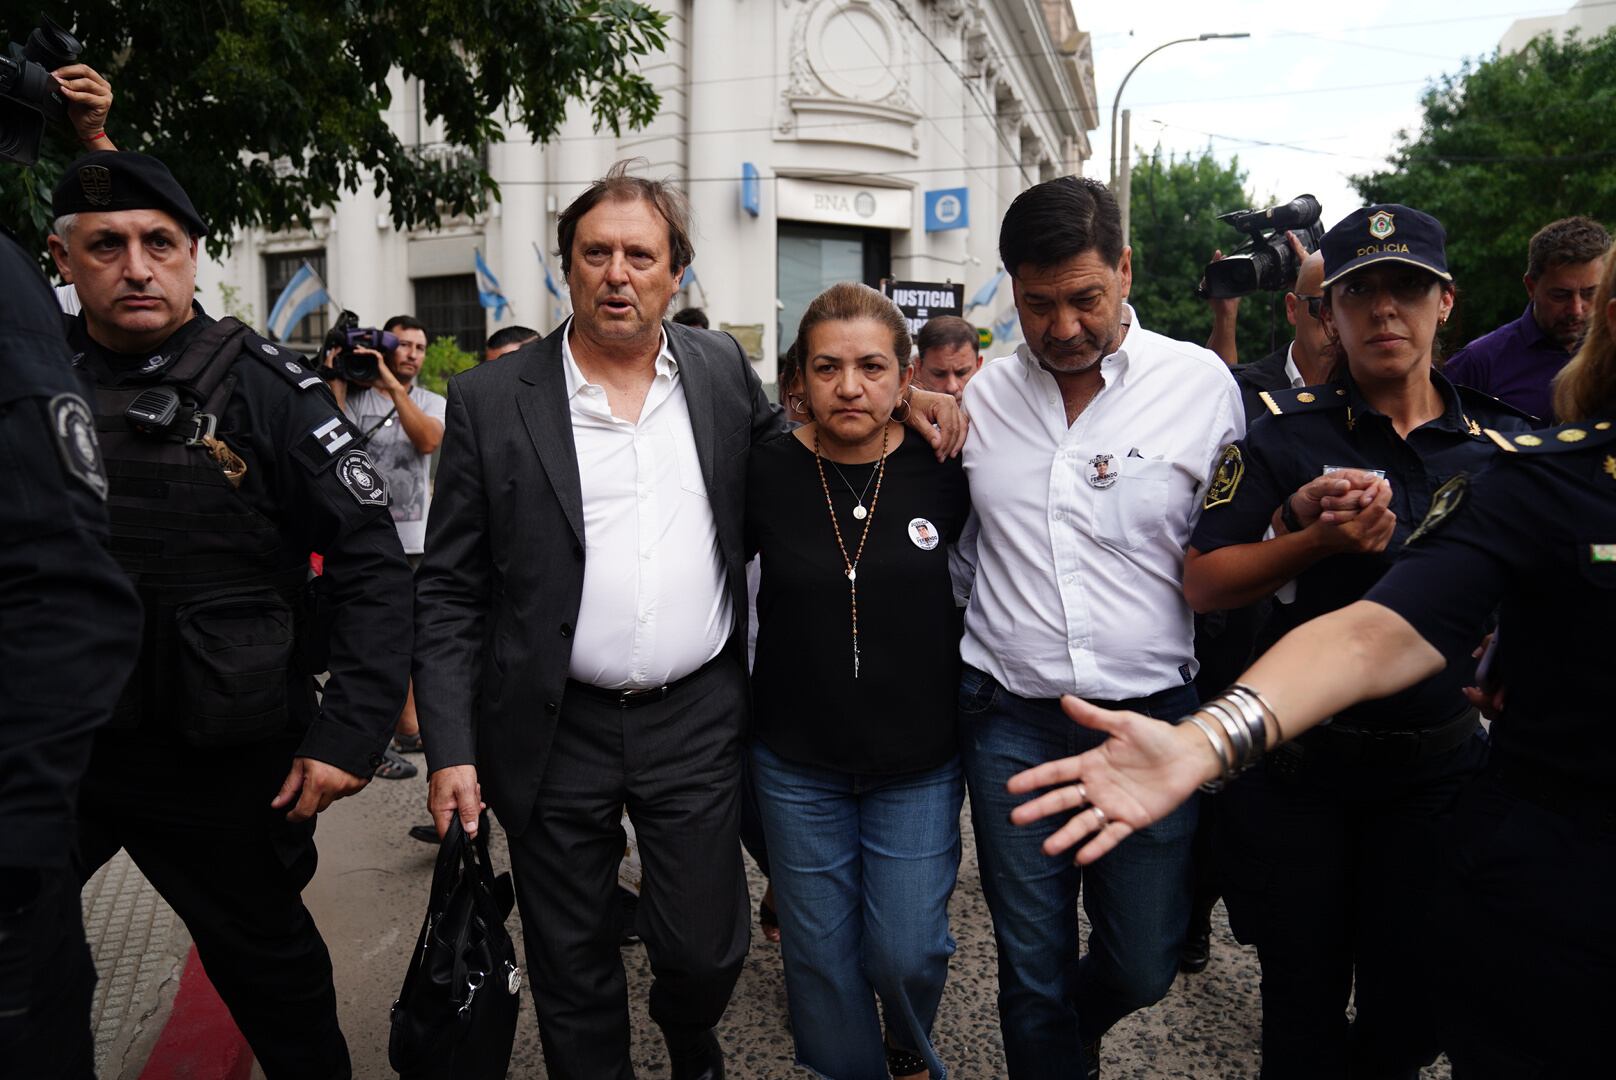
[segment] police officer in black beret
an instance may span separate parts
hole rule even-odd
[[[270,1079],[348,1077],[349,1057],[338,1023],[329,954],[299,895],[315,871],[314,816],[334,800],[359,792],[373,773],[405,697],[411,641],[412,580],[390,517],[385,486],[322,380],[292,353],[259,337],[233,318],[213,319],[194,302],[197,245],[206,225],[162,162],[136,153],[91,153],[70,165],[53,195],[52,256],[84,306],[68,327],[76,364],[95,383],[94,418],[109,481],[110,548],[146,605],[141,658],[95,748],[81,796],[81,850],[88,874],[122,846],[188,925],[204,965]],[[310,586],[310,552],[324,553],[324,576]],[[331,676],[317,699],[315,675],[328,669]]]
[[[1484,755],[1476,711],[1461,692],[1472,680],[1474,663],[1467,657],[1398,696],[1352,708],[1275,756],[1220,797],[1219,856],[1232,928],[1241,941],[1257,944],[1262,967],[1263,1077],[1412,1076],[1440,1050],[1426,1003],[1433,987],[1428,932],[1418,917],[1430,892],[1440,830],[1460,786],[1478,770]],[[1450,384],[1432,365],[1435,336],[1455,296],[1440,222],[1418,210],[1388,203],[1355,211],[1323,237],[1322,320],[1340,359],[1332,382],[1261,394],[1270,414],[1254,420],[1244,440],[1225,448],[1186,559],[1185,594],[1197,611],[1234,608],[1292,588],[1295,595],[1275,605],[1264,634],[1271,641],[1302,622],[1357,601],[1379,579],[1428,512],[1451,498],[1458,476],[1483,464],[1494,450],[1483,428],[1525,432],[1531,419],[1489,396]],[[1356,1019],[1347,1020],[1348,995],[1355,987]]]
[[[0,1075],[94,1078],[89,1012],[95,975],[83,930],[77,875],[73,868],[75,803],[96,728],[105,723],[139,652],[141,614],[134,589],[107,551],[106,480],[90,407],[71,367],[58,307],[37,266],[9,235],[0,235],[0,358],[6,372],[0,383]]]

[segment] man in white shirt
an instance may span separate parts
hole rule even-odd
[[[410,566],[418,566],[424,549],[427,516],[431,498],[431,459],[443,440],[446,399],[414,383],[424,361],[428,337],[424,324],[409,315],[391,317],[381,329],[396,336],[399,345],[379,360],[377,380],[366,385],[335,379],[330,384],[345,417],[358,429],[363,444],[384,479],[390,499],[390,510]],[[419,751],[421,746],[412,685],[396,727],[394,742],[376,776],[388,779],[406,779],[415,775],[418,769],[399,755],[398,750]]]
[[[1191,612],[1180,593],[1184,551],[1221,447],[1245,431],[1238,390],[1225,365],[1210,351],[1149,332],[1126,303],[1131,283],[1131,252],[1123,243],[1116,201],[1099,183],[1069,176],[1033,187],[1016,198],[1001,227],[1000,251],[1009,272],[1026,345],[988,364],[964,391],[973,429],[964,457],[979,529],[975,583],[966,617],[960,708],[962,744],[983,879],[998,942],[1001,1022],[1011,1080],[1097,1074],[1097,1039],[1120,1017],[1160,999],[1171,985],[1189,913],[1188,873],[1195,805],[1133,836],[1105,862],[1079,871],[1068,858],[1045,856],[1040,845],[1053,826],[1011,826],[1007,778],[1034,764],[1095,746],[1104,736],[1074,724],[1059,710],[1058,698],[1070,692],[1176,722],[1196,705]],[[1076,911],[1080,885],[1093,932],[1081,962]]]
[[[742,744],[748,714],[744,508],[750,447],[787,429],[737,342],[725,334],[663,321],[663,315],[692,257],[688,205],[672,184],[630,176],[622,162],[576,198],[557,219],[557,237],[574,315],[557,330],[510,357],[459,374],[449,382],[447,435],[426,556],[417,577],[415,673],[431,775],[429,805],[440,835],[454,818],[475,832],[485,796],[506,830],[546,1068],[551,1080],[632,1080],[626,988],[613,893],[624,848],[621,812],[630,811],[645,875],[635,920],[653,973],[648,1012],[666,1036],[672,1080],[724,1080],[724,1057],[715,1033],[750,942],[738,838]],[[953,399],[916,392],[913,423],[942,445],[931,419],[941,420],[954,447],[964,434]]]

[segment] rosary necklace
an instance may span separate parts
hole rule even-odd
[[[854,512],[855,517],[865,521],[856,552],[849,557],[832,501],[823,463],[824,459],[820,454],[817,428],[815,433],[814,448],[818,472],[839,550],[844,563],[845,575],[849,580],[853,654],[853,675],[856,680],[859,676],[860,661],[858,636],[857,587],[857,567],[866,543],[879,497],[887,453],[888,438],[887,429],[883,426],[882,452],[873,474],[875,489],[869,510],[863,514],[862,497]]]
[[[855,519],[862,521],[866,518],[868,512],[864,504],[864,495],[869,492],[870,484],[875,480],[876,470],[873,469],[861,492],[855,492],[835,461],[831,462],[833,468],[851,494],[855,495],[856,505],[852,512]]]

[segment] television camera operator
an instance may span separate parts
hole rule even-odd
[[[96,976],[85,938],[74,860],[76,804],[96,729],[105,724],[141,645],[141,602],[107,549],[107,478],[85,389],[74,375],[57,305],[35,261],[6,230],[0,230],[0,359],[7,375],[0,385],[0,627],[0,889],[0,1063],[4,1074],[88,1080],[96,1074],[89,1011]],[[91,67],[73,62],[82,50],[72,36],[46,23],[0,58],[0,164],[25,165],[38,157],[45,115],[79,134],[102,133],[113,92]]]
[[[443,440],[446,398],[415,383],[425,358],[427,339],[425,325],[407,314],[390,317],[381,329],[359,327],[357,316],[345,310],[326,342],[325,370],[340,409],[360,433],[358,445],[371,455],[389,492],[391,514],[406,556],[413,570],[423,555],[431,486],[431,457]],[[381,779],[407,779],[418,774],[418,767],[401,755],[422,751],[412,686],[396,723],[395,735],[375,773]]]
[[[108,551],[107,478],[86,392],[73,372],[57,305],[33,257],[0,229],[0,356],[7,374],[0,386],[0,638],[0,1004],[0,1070],[8,1075],[94,1078],[94,1049],[89,1017],[95,974],[84,932],[73,857],[77,795],[96,729],[105,724],[139,651],[141,608],[133,588]],[[37,158],[45,102],[57,104],[53,118],[79,133],[103,131],[111,89],[90,67],[71,63],[80,52],[76,41],[48,24],[35,31],[26,48],[13,45],[0,60],[0,164],[24,164]]]

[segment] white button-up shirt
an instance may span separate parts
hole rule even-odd
[[[1068,692],[1106,701],[1142,697],[1189,682],[1195,671],[1192,613],[1182,595],[1182,569],[1188,541],[1221,449],[1244,434],[1243,404],[1227,366],[1211,351],[1145,330],[1129,306],[1124,320],[1131,324],[1118,351],[1100,360],[1103,388],[1069,427],[1058,383],[1022,345],[1014,355],[993,360],[968,383],[964,398],[973,426],[963,454],[978,524],[977,573],[967,613],[962,658],[1022,697],[1048,699]]]
[[[717,655],[732,631],[734,617],[717,530],[701,470],[678,362],[663,337],[654,378],[636,424],[613,416],[603,387],[588,382],[570,350],[570,327],[563,337],[562,356],[581,483],[586,551],[581,602],[568,675],[575,680],[609,689],[652,689],[692,673]]]

